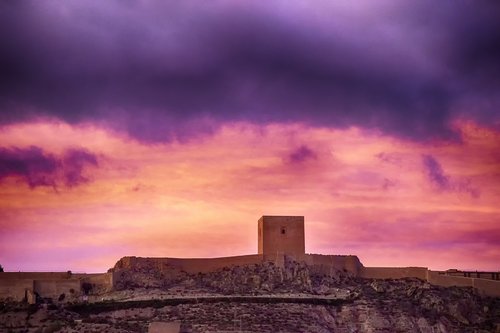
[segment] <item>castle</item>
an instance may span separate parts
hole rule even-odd
[[[331,255],[305,254],[305,232],[303,216],[270,216],[264,215],[258,221],[258,249],[257,254],[227,257],[213,258],[152,258],[124,257],[118,261],[115,267],[120,268],[130,268],[138,265],[142,262],[147,261],[157,267],[173,267],[189,273],[205,273],[229,266],[258,264],[269,260],[279,266],[284,264],[285,256],[297,261],[303,262],[325,273],[329,273],[331,269],[345,270],[358,277],[363,271],[363,266],[356,255]]]
[[[231,266],[259,264],[270,260],[278,266],[284,265],[285,257],[305,263],[317,272],[324,274],[329,274],[334,270],[342,270],[360,278],[385,279],[394,279],[411,277],[427,281],[432,284],[444,286],[460,286],[473,287],[479,292],[487,295],[500,297],[500,284],[498,272],[486,273],[474,273],[476,277],[466,276],[456,276],[451,272],[441,272],[429,270],[425,267],[365,267],[355,255],[333,255],[309,254],[305,252],[305,225],[303,216],[262,216],[258,221],[258,249],[257,254],[239,256],[215,258],[156,258],[124,257],[116,263],[115,269],[124,269],[136,267],[146,263],[162,269],[175,269],[189,273],[205,273]],[[60,273],[56,272],[8,272],[0,273],[0,299],[24,300],[35,302],[35,295],[46,297],[57,297],[63,295],[79,294],[85,290],[84,286],[92,285],[95,289],[112,291],[114,287],[114,273],[112,269],[109,273],[95,274],[73,274],[69,272]]]

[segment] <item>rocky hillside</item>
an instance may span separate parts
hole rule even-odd
[[[328,294],[341,287],[356,286],[357,282],[348,272],[331,269],[327,273],[301,263],[286,258],[284,267],[279,267],[270,262],[253,265],[228,267],[209,273],[189,274],[171,267],[159,266],[153,261],[144,260],[139,264],[124,268],[119,264],[114,268],[116,289],[121,290],[152,288],[156,288],[166,291],[170,290],[175,291],[182,290],[186,293],[195,292],[202,292],[245,295],[251,294],[256,295],[274,293],[301,293]]]
[[[270,263],[240,267],[230,267],[206,274],[190,274],[168,267],[158,267],[152,262],[142,262],[140,266],[126,267],[118,265],[114,268],[117,278],[117,290],[107,294],[94,295],[94,299],[106,300],[87,304],[55,303],[28,307],[17,304],[5,304],[0,307],[0,332],[147,332],[150,322],[180,321],[182,332],[387,332],[483,332],[500,332],[500,298],[481,297],[469,288],[446,288],[434,286],[417,279],[383,280],[357,279],[343,271],[327,271],[286,259],[284,267],[278,267]]]

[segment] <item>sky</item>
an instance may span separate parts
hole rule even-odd
[[[305,215],[306,253],[356,254],[365,266],[421,266],[437,269],[500,270],[500,17],[500,3],[493,1],[324,1],[117,1],[19,1],[0,1],[0,257],[0,263],[6,271],[49,271],[104,272],[123,256],[216,257],[257,253],[257,221],[261,215]]]

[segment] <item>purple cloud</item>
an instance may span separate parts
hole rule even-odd
[[[323,0],[308,6],[306,2],[256,2],[238,3],[219,1],[204,4],[192,1],[172,2],[143,2],[93,1],[60,3],[56,1],[31,2],[23,0],[0,2],[0,123],[9,123],[44,116],[55,117],[70,123],[95,121],[126,132],[143,141],[165,141],[213,132],[221,122],[245,120],[257,123],[298,121],[306,124],[335,127],[358,126],[380,130],[388,134],[415,140],[459,137],[449,123],[457,116],[466,116],[485,123],[498,122],[500,75],[500,5],[493,1],[438,3],[428,0],[408,4],[395,1],[374,3],[367,1],[351,7]]]
[[[425,169],[427,173],[428,179],[440,189],[443,190],[450,190],[451,186],[449,176],[445,175],[445,174],[439,162],[431,155],[423,155],[422,158]]]
[[[98,165],[96,156],[92,154],[85,150],[79,149],[71,149],[65,152],[63,157],[64,179],[65,185],[69,187],[73,187],[87,182],[90,180],[82,175],[85,166],[90,166],[97,167]]]
[[[476,198],[480,196],[480,191],[472,186],[469,180],[459,180],[453,179],[448,175],[444,171],[440,163],[431,155],[422,155],[422,160],[424,167],[424,169],[430,182],[437,187],[440,191],[458,192],[462,192],[467,193],[472,197]]]
[[[289,154],[287,160],[288,162],[293,164],[302,163],[308,160],[315,159],[317,159],[317,154],[307,146],[306,145],[302,145],[293,151]]]
[[[28,148],[0,148],[0,180],[7,177],[20,177],[31,188],[42,186],[49,186],[55,188],[61,183],[68,187],[74,187],[89,182],[89,179],[83,176],[83,172],[85,167],[89,166],[98,167],[96,155],[82,149],[71,149],[66,151],[61,157],[45,152],[39,147],[32,146]]]
[[[35,147],[31,147],[26,149],[14,148],[10,149],[0,148],[0,179],[10,176],[19,176],[32,188],[39,186],[50,186],[55,187],[55,180],[54,176],[60,167],[60,161],[51,154],[45,154],[41,148]]]

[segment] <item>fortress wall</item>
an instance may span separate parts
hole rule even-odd
[[[62,273],[58,272],[28,272],[24,273],[20,272],[8,272],[0,274],[0,299],[12,298],[17,301],[22,301],[25,296],[25,291],[28,290],[32,293],[36,292],[42,297],[58,297],[63,293],[68,297],[79,294],[81,290],[81,282],[88,282],[106,290],[111,290],[113,285],[113,273],[93,274],[72,274],[71,279],[66,272]],[[69,292],[72,288],[74,293]]]
[[[319,267],[323,267],[328,271],[332,268],[339,270],[345,270],[352,273],[353,275],[358,276],[361,268],[363,267],[357,256],[349,255],[332,255],[310,254],[306,254],[304,260],[308,265]]]
[[[114,274],[112,273],[103,273],[99,274],[78,274],[78,276],[77,276],[81,281],[82,282],[86,282],[94,285],[98,288],[102,290],[103,289],[107,291],[108,291],[112,290],[113,286],[113,278]]]
[[[26,294],[26,290],[33,291],[34,285],[34,281],[31,279],[0,279],[0,299],[4,299],[11,298],[16,301],[21,301],[25,298]]]
[[[343,256],[335,256],[316,254],[306,254],[303,259],[306,264],[312,267],[313,272],[317,274],[325,274],[330,275],[332,272],[332,270],[343,270],[345,265],[344,264],[344,260]]]
[[[45,297],[57,297],[63,293],[68,296],[72,294],[70,290],[73,289],[74,292],[80,292],[80,280],[76,279],[70,279],[58,280],[53,279],[49,280],[34,280],[34,292],[37,292],[40,296]]]
[[[478,278],[474,278],[473,281],[473,286],[482,294],[494,297],[500,297],[500,281],[495,280],[491,280]]]
[[[66,272],[2,272],[0,275],[0,281],[12,279],[12,280],[27,279],[37,280],[38,279],[66,279],[72,277]]]
[[[360,261],[358,257],[353,255],[347,255],[349,256],[345,256],[345,269],[349,272],[353,273],[355,276],[359,276],[360,272],[363,268],[363,266]]]
[[[470,278],[453,276],[443,275],[438,272],[434,271],[428,271],[427,277],[427,281],[432,284],[441,286],[446,287],[456,286],[465,287],[473,287],[473,280],[475,279]]]
[[[127,257],[121,258],[115,266],[115,269],[146,268],[154,267],[162,271],[173,268],[184,271],[188,273],[204,273],[214,271],[226,267],[240,265],[245,265],[258,264],[264,262],[264,256],[259,254],[254,255],[248,255],[228,257],[212,258],[159,258],[137,257]]]
[[[363,267],[360,271],[360,277],[366,278],[383,279],[397,279],[410,277],[417,278],[424,280],[427,280],[427,268],[423,267]]]
[[[245,265],[258,264],[263,262],[265,256],[257,254],[258,255],[250,255],[215,258],[191,258],[187,259],[181,258],[164,258],[169,266],[175,267],[189,273],[204,273],[213,271],[225,267],[241,265]]]
[[[311,254],[307,254],[306,253],[305,258],[306,263],[310,265],[329,266],[339,269],[343,269],[345,264],[345,261],[344,257],[346,256],[334,255]]]

